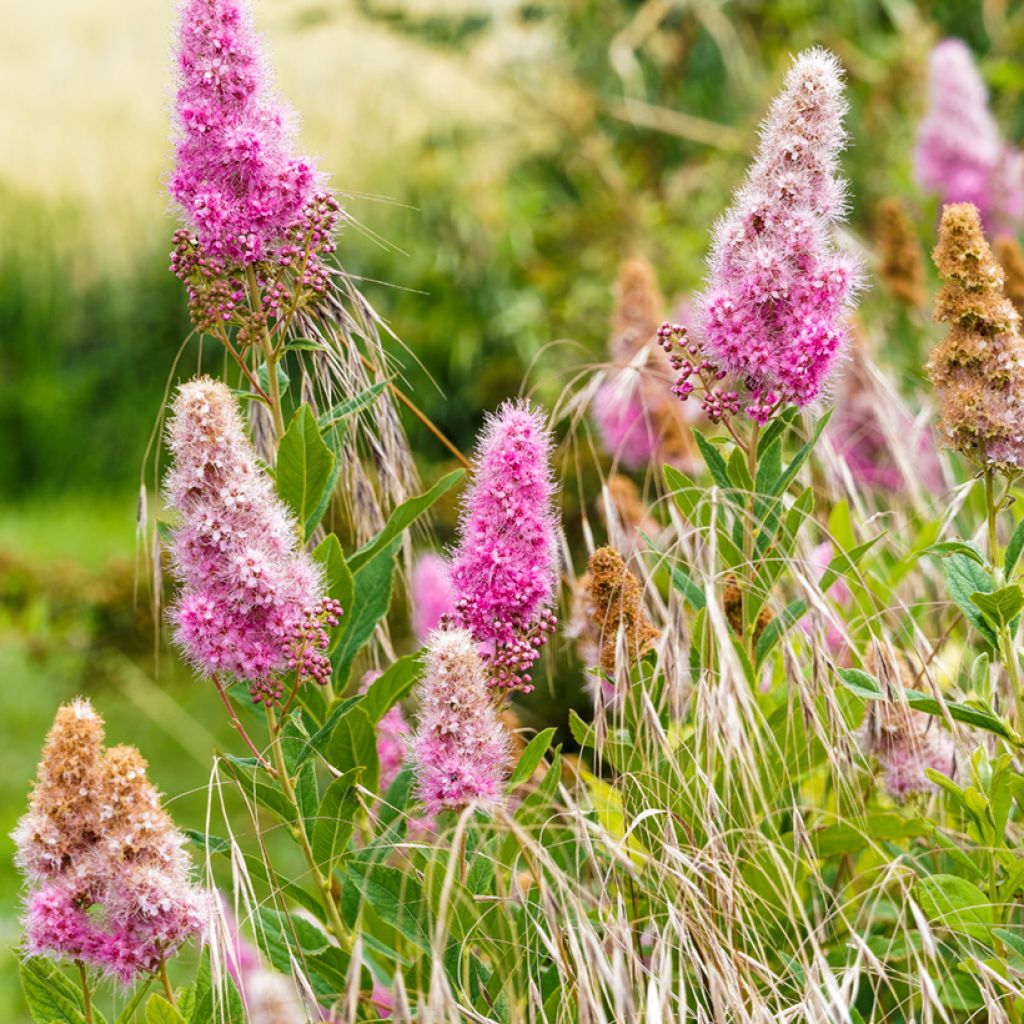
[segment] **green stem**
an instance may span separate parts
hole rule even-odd
[[[747,460],[747,469],[752,482],[747,498],[743,531],[744,553],[744,570],[748,575],[748,584],[741,595],[742,641],[753,665],[755,655],[754,622],[751,612],[752,597],[756,581],[756,568],[754,563],[755,519],[755,484],[757,468],[757,453],[760,427],[755,421],[746,452]]]
[[[317,863],[305,830],[305,825],[292,782],[287,770],[281,745],[280,727],[273,708],[267,707],[267,713],[271,742],[271,751],[283,793],[294,811],[296,820],[295,834],[301,848],[308,867],[316,882],[320,898],[330,921],[329,928],[343,950],[349,950],[351,945],[348,932],[341,918],[332,890],[330,876],[325,877]]]
[[[83,998],[83,1013],[86,1024],[93,1024],[94,1020],[92,1006],[91,991],[88,980],[86,969],[81,960],[76,960],[75,962],[79,972],[80,982]]]
[[[166,960],[162,960],[160,964],[159,975],[167,1000],[176,1008],[177,1004],[176,998],[167,973]]]
[[[267,392],[277,440],[284,436],[285,429],[280,390],[277,374],[278,353],[276,352],[267,326],[264,321],[261,332],[261,344],[267,369]],[[251,305],[254,311],[260,311],[262,307],[261,293],[254,269],[250,264],[246,270]]]
[[[994,494],[994,470],[990,467],[986,467],[984,474],[985,497],[988,533],[988,549],[989,559],[994,571],[999,572],[998,565],[998,538],[996,514],[996,506]]]

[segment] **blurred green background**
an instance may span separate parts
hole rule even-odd
[[[709,228],[742,177],[765,106],[780,83],[790,54],[815,43],[834,49],[849,73],[852,145],[843,164],[853,184],[850,232],[856,244],[868,244],[876,200],[894,192],[909,198],[927,232],[935,210],[912,186],[909,154],[923,102],[927,50],[944,34],[963,36],[979,56],[1007,137],[1024,136],[1024,71],[1014,58],[1024,40],[1021,3],[782,0],[768,3],[598,0],[257,0],[256,11],[284,97],[302,114],[302,147],[318,158],[351,214],[338,253],[407,347],[394,346],[418,403],[466,450],[484,411],[522,388],[552,402],[575,374],[602,357],[618,261],[638,253],[653,260],[667,295],[683,298],[700,284]],[[9,9],[0,42],[0,344],[0,668],[7,696],[0,759],[4,834],[20,814],[41,741],[58,701],[87,692],[107,718],[110,739],[139,744],[183,825],[202,825],[212,749],[229,741],[213,692],[194,683],[163,646],[138,578],[134,528],[140,466],[188,325],[180,284],[165,268],[175,221],[162,185],[169,171],[173,0],[50,0]],[[14,968],[19,884],[5,839],[0,850],[0,1021],[25,1020]],[[427,478],[445,453],[412,422],[407,425]],[[194,341],[181,352],[180,373],[196,368],[198,347]]]

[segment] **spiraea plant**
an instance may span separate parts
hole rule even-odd
[[[768,114],[750,171],[723,219],[709,228],[710,270],[691,332],[667,323],[650,265],[622,267],[607,366],[567,402],[569,429],[534,400],[507,400],[483,420],[449,548],[428,535],[427,517],[464,482],[460,468],[417,488],[376,319],[334,262],[335,225],[345,218],[310,161],[294,156],[291,120],[271,93],[248,9],[235,0],[186,0],[179,37],[178,160],[171,187],[188,221],[174,256],[198,328],[225,350],[221,377],[196,376],[169,392],[161,531],[170,549],[166,626],[205,699],[233,726],[231,750],[215,753],[205,816],[188,831],[211,892],[196,886],[185,846],[133,747],[104,748],[100,715],[84,701],[60,709],[15,843],[26,880],[23,977],[36,1024],[101,1024],[96,982],[109,975],[120,1024],[321,1024],[363,1021],[529,1024],[629,1021],[885,1024],[1024,1020],[1024,828],[1024,694],[1019,683],[1023,525],[1014,522],[1022,361],[1019,322],[973,206],[948,206],[939,225],[937,319],[947,332],[929,362],[948,452],[924,446],[931,406],[883,376],[894,301],[924,304],[929,286],[898,224],[888,266],[903,276],[899,300],[878,288],[855,326],[850,317],[862,270],[836,237],[846,209],[844,79],[837,58],[819,48],[797,55]],[[671,437],[692,437],[698,458],[684,465]],[[901,318],[919,348],[927,330],[916,314]],[[592,412],[606,445],[596,452],[585,419]],[[850,334],[864,335],[844,382]],[[565,500],[575,475],[581,501]]]

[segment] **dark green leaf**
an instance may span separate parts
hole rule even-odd
[[[1024,594],[1016,583],[989,593],[978,591],[970,594],[970,600],[979,610],[984,618],[997,632],[1003,628],[1010,626],[1020,613],[1024,603]]]
[[[326,949],[329,944],[327,937],[320,929],[306,919],[267,907],[257,908],[254,929],[258,945],[274,967],[283,974],[292,975],[292,952],[295,948],[295,957],[301,964],[302,954],[316,954]]]
[[[385,549],[445,494],[461,481],[466,471],[462,469],[457,469],[441,478],[432,488],[423,494],[405,501],[394,510],[384,528],[371,540],[348,559],[349,566],[354,573]]]
[[[833,556],[825,570],[819,582],[820,591],[826,595],[837,579],[844,579],[851,574],[866,553],[880,540],[882,535],[880,535],[859,545],[847,552],[841,552]]]
[[[391,381],[385,380],[372,385],[357,395],[347,399],[336,405],[320,416],[318,424],[322,430],[326,431],[351,416],[360,412],[374,403],[379,396],[388,386]]]
[[[717,447],[710,442],[701,431],[695,428],[693,434],[706,465],[713,479],[718,486],[728,491],[732,491],[733,485],[730,479],[726,463]]]
[[[293,766],[293,770],[299,767],[309,758],[317,753],[322,753],[325,745],[339,719],[353,707],[361,703],[363,699],[363,695],[357,695],[340,700],[333,708],[320,728],[311,736],[306,744],[295,754]]]
[[[1005,551],[1004,560],[1004,574],[1006,579],[1010,579],[1024,547],[1024,518],[1022,518],[1016,526]]]
[[[996,647],[998,643],[997,638],[977,607],[971,600],[971,595],[976,592],[989,593],[994,589],[994,583],[990,575],[972,559],[961,554],[953,554],[945,559],[942,565],[942,571],[948,594],[975,628],[992,647]]]
[[[422,670],[422,662],[418,654],[410,654],[397,659],[369,687],[360,706],[374,725],[382,718],[387,711],[405,696],[416,682]]]
[[[796,476],[803,464],[811,453],[818,440],[831,418],[834,410],[830,409],[816,423],[811,436],[807,443],[800,448],[787,468],[777,479],[771,493],[778,494],[784,493]]]
[[[47,958],[35,956],[24,960],[20,966],[21,985],[33,1019],[38,1024],[84,1024],[83,1004],[80,992],[54,963]]]
[[[303,539],[308,538],[319,521],[330,495],[336,475],[336,459],[323,440],[308,404],[303,404],[295,414],[279,445],[275,470],[278,491],[295,515],[303,532]]]
[[[673,584],[683,595],[684,599],[698,612],[705,607],[706,601],[704,593],[692,579],[685,569],[675,565],[671,567],[670,573]]]
[[[915,895],[925,913],[932,921],[952,930],[984,941],[989,939],[991,930],[994,924],[993,909],[988,897],[974,884],[957,876],[945,874],[936,874],[921,878],[915,887]]]
[[[226,853],[230,851],[230,841],[224,838],[203,833],[196,830],[186,828],[182,830],[187,837],[196,845],[202,849],[212,853]]]
[[[363,769],[362,784],[369,790],[376,791],[379,768],[376,747],[376,738],[373,725],[360,705],[352,708],[338,720],[325,746],[323,754],[328,763],[340,772],[347,773],[355,769]]]
[[[986,559],[975,543],[959,540],[951,540],[933,544],[921,551],[920,555],[932,555],[942,557],[958,554],[970,559],[983,568],[986,566]]]
[[[330,783],[317,810],[312,840],[313,853],[317,863],[325,867],[325,874],[330,874],[334,860],[342,855],[353,832],[360,805],[353,788],[362,773],[362,769],[356,768],[347,771]]]
[[[764,660],[786,632],[804,615],[807,609],[806,602],[801,599],[793,602],[785,609],[781,615],[772,619],[763,630],[757,641],[755,649],[755,665],[759,667]]]
[[[517,763],[511,774],[509,781],[509,786],[514,786],[527,781],[531,778],[547,750],[556,731],[554,726],[544,730],[531,739],[521,754]]]
[[[403,872],[389,865],[352,860],[347,864],[347,877],[366,902],[384,922],[392,926],[406,938],[427,953],[431,947],[421,883],[409,872]]]

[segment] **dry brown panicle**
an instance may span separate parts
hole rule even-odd
[[[630,478],[622,474],[614,473],[607,478],[606,485],[611,503],[626,534],[634,535],[639,529],[651,535],[658,530],[658,525],[643,502],[638,488]],[[599,505],[599,513],[607,526],[605,505],[603,501]]]
[[[618,638],[621,632],[625,639],[625,649],[631,662],[636,661],[652,648],[661,633],[648,619],[642,605],[642,587],[640,581],[627,567],[621,555],[613,548],[606,546],[595,551],[589,560],[588,571],[590,579],[588,595],[591,620],[600,638],[600,666],[606,672],[611,674],[615,671]]]
[[[736,637],[742,639],[743,628],[742,592],[739,587],[735,577],[730,575],[727,579],[723,592],[723,608],[729,625]],[[753,631],[753,638],[755,646],[765,628],[775,618],[767,607],[762,607],[758,615]]]
[[[1005,277],[1004,292],[1013,304],[1019,314],[1024,315],[1024,251],[1015,237],[1003,234],[995,239],[995,255],[1003,270]]]
[[[630,259],[621,264],[615,291],[615,303],[612,316],[609,350],[613,359],[628,362],[638,350],[653,338],[661,324],[664,313],[664,300],[659,289],[654,269],[648,261],[640,259]]]
[[[925,302],[925,271],[922,251],[904,205],[898,197],[888,197],[879,202],[876,235],[876,244],[880,261],[879,276],[893,296],[908,306],[917,307]]]
[[[939,237],[933,256],[944,282],[936,298],[934,319],[950,325],[949,334],[931,354],[927,370],[942,399],[942,422],[945,444],[982,463],[1011,471],[1024,466],[1024,343],[1019,332],[1020,315],[1003,292],[1004,274],[986,243],[977,210],[970,204],[955,204],[944,207]]]

